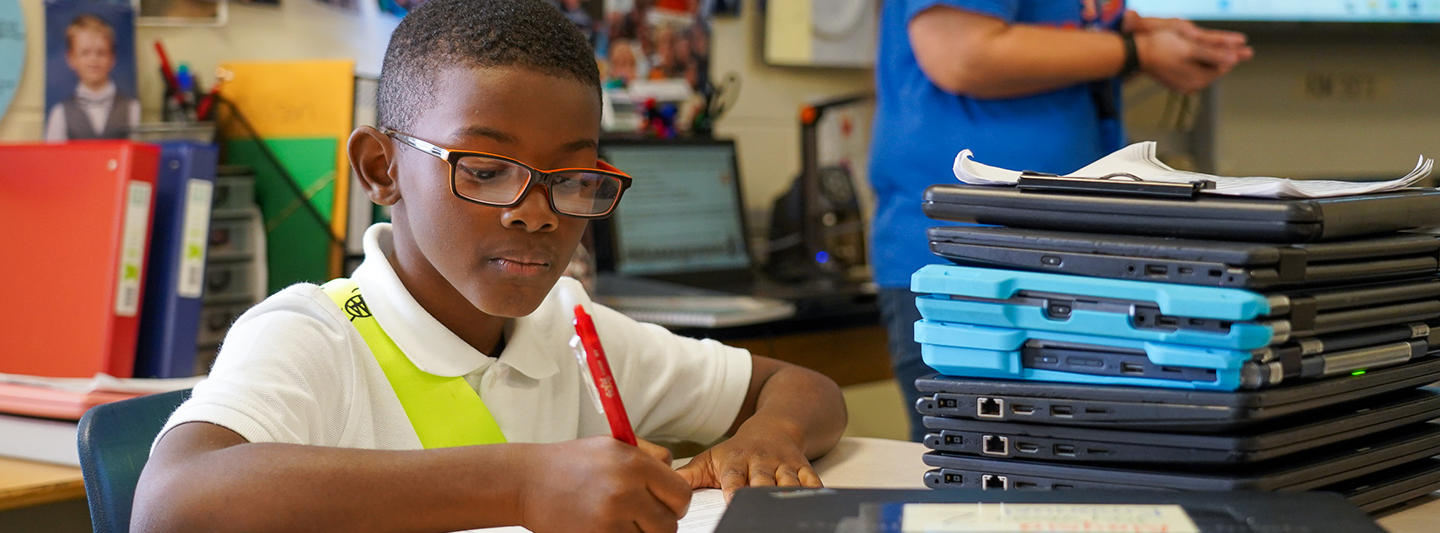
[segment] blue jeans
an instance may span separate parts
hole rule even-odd
[[[922,418],[915,406],[920,394],[915,385],[916,378],[936,372],[922,362],[919,344],[914,341],[914,323],[921,318],[915,304],[916,295],[907,288],[881,288],[878,295],[882,322],[886,328],[892,369],[904,396],[909,422],[911,441],[921,442],[927,432],[922,423]]]

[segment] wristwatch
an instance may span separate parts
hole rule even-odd
[[[1140,59],[1138,53],[1138,49],[1132,33],[1128,32],[1121,32],[1120,34],[1124,48],[1124,61],[1118,75],[1122,80],[1138,72],[1140,68]]]

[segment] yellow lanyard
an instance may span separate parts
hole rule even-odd
[[[416,367],[385,332],[371,314],[355,281],[340,277],[325,284],[321,287],[349,319],[366,343],[396,394],[423,447],[427,449],[486,444],[507,442],[491,413],[475,390],[461,377],[448,377],[431,374]]]

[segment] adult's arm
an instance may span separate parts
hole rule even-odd
[[[1123,66],[1125,53],[1122,37],[1114,32],[1080,31],[1035,25],[1009,23],[997,18],[948,6],[934,6],[914,16],[908,25],[908,35],[920,68],[935,85],[948,92],[986,99],[1023,97],[1117,75]],[[1157,24],[1155,31],[1140,32],[1134,35],[1142,70],[1168,86],[1182,92],[1192,92],[1203,88],[1243,59],[1238,49],[1210,45],[1188,38],[1175,27]]]

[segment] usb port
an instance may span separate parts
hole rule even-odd
[[[1004,456],[1009,454],[1009,445],[1008,438],[1003,436],[987,435],[982,436],[982,449],[984,454],[989,455],[997,455]]]
[[[1144,375],[1144,369],[1142,365],[1134,363],[1121,363],[1121,374],[1131,374]]]
[[[1003,418],[1004,400],[996,398],[982,398],[977,398],[977,417],[984,418]]]
[[[1056,417],[1072,417],[1073,411],[1071,406],[1061,405],[1052,405],[1050,408],[1050,415]]]
[[[1073,445],[1057,444],[1053,446],[1053,453],[1058,456],[1062,456],[1073,457],[1075,454],[1075,448]]]
[[[1162,317],[1157,318],[1157,323],[1162,326],[1173,327],[1178,326],[1179,323],[1177,318],[1161,316]]]
[[[992,475],[987,474],[982,476],[982,490],[1008,490],[1009,487],[1008,476]]]
[[[1145,265],[1145,271],[1148,276],[1159,277],[1165,277],[1168,273],[1168,267],[1163,265]]]
[[[1035,409],[1034,406],[1025,404],[1012,404],[1011,409],[1012,413],[1019,415],[1032,415]]]

